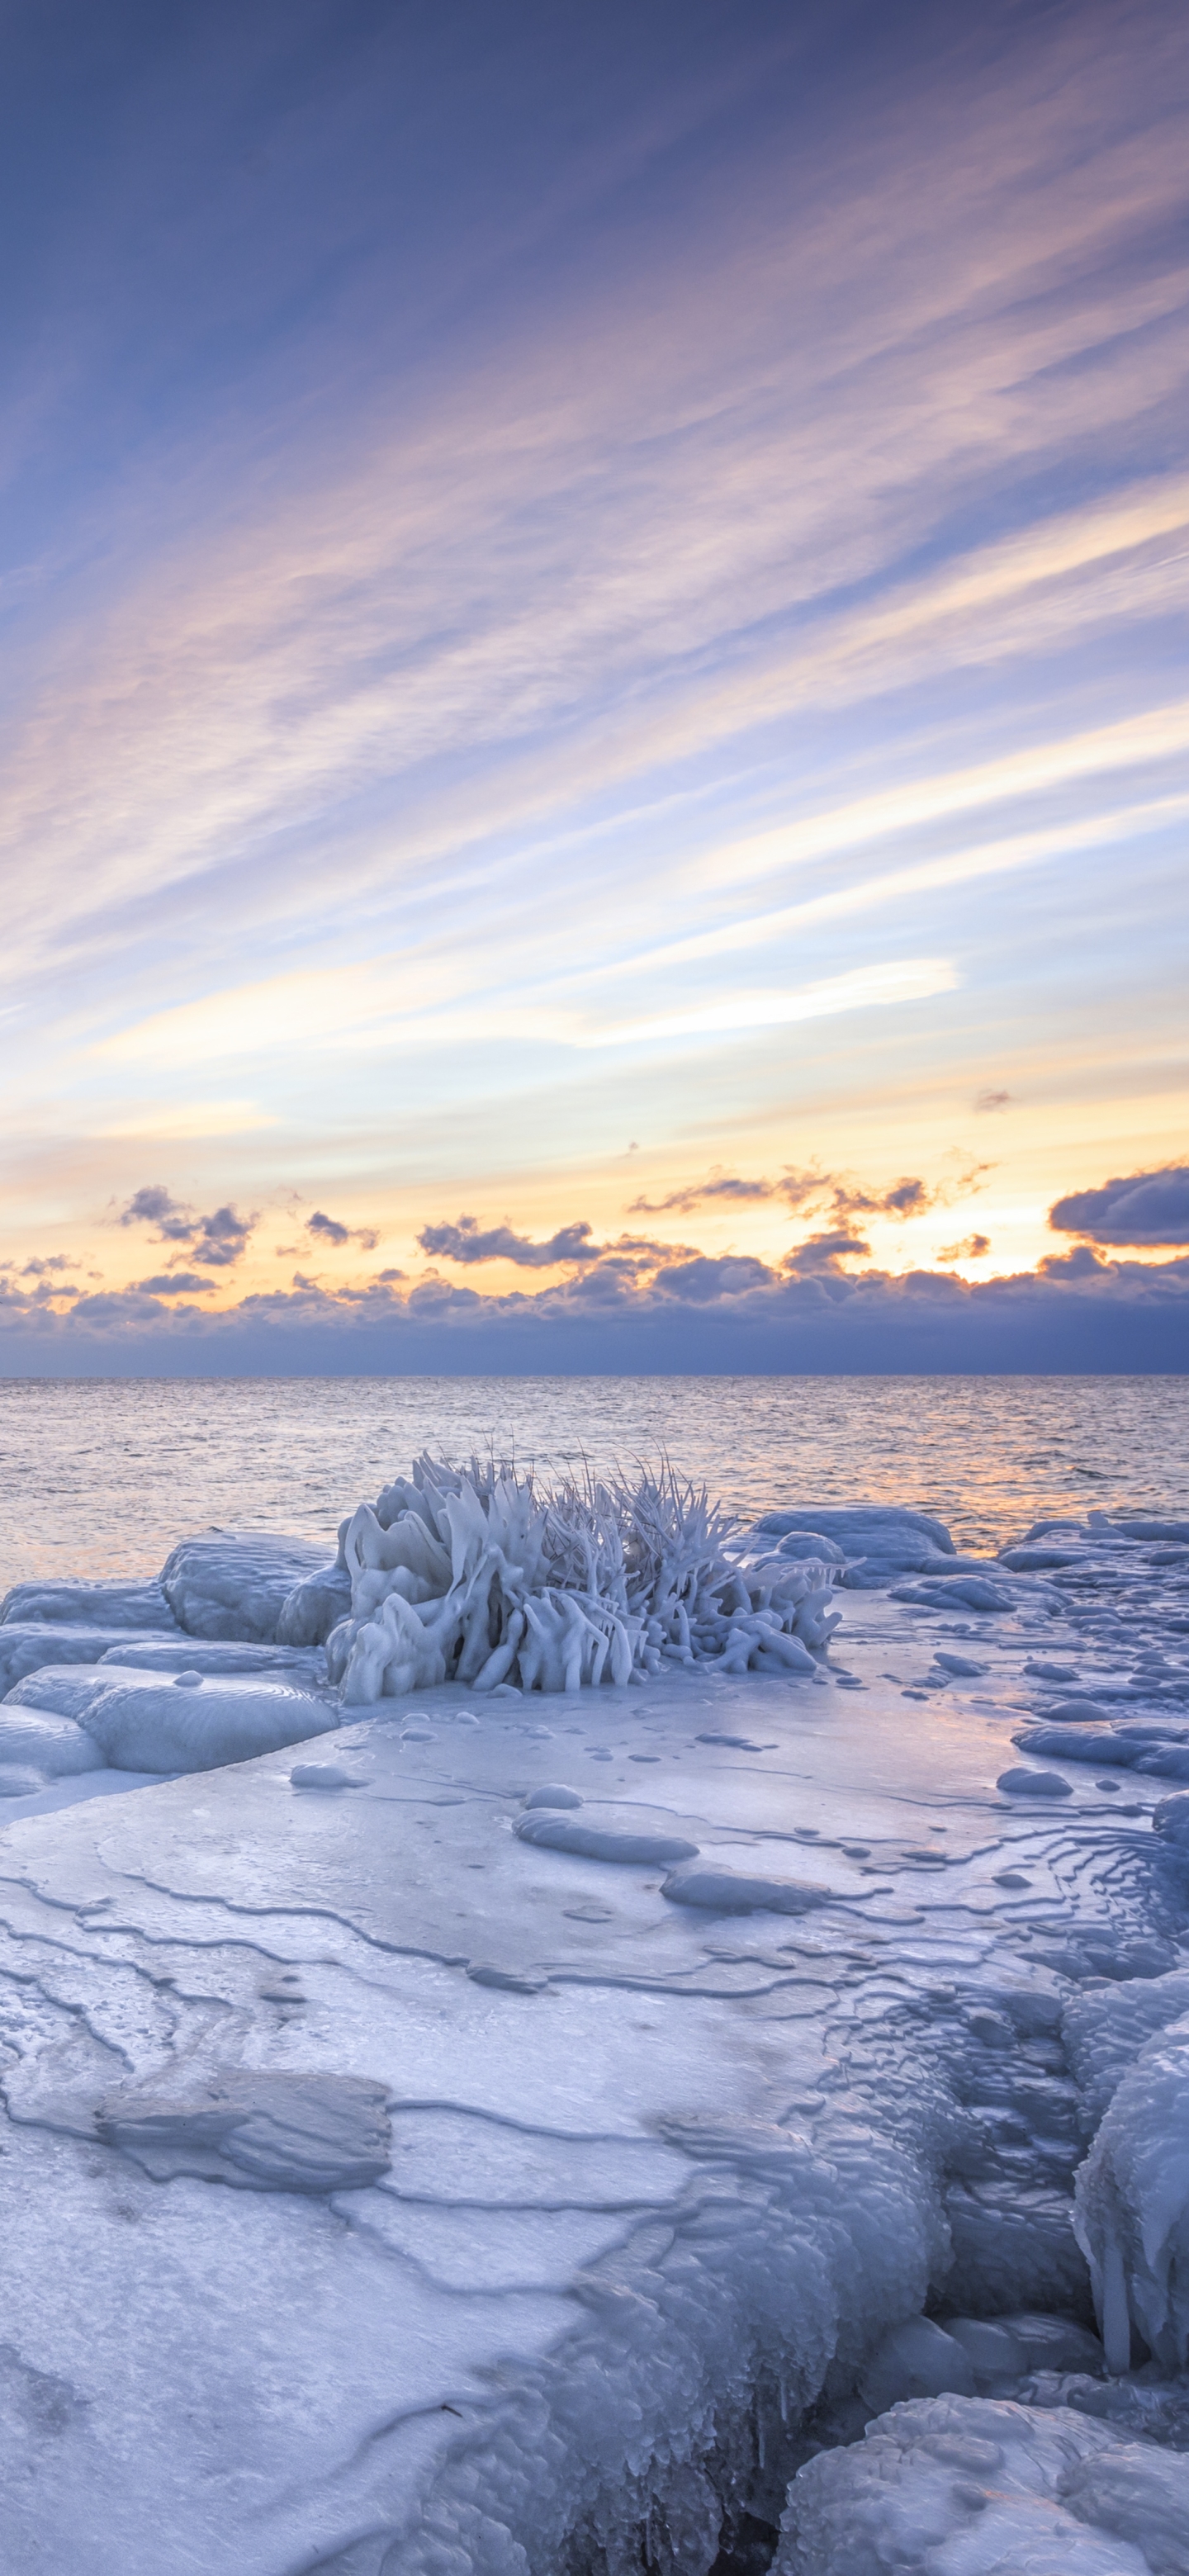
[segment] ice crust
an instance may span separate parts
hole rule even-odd
[[[1175,1719],[1189,1676],[1182,1580],[1162,1538],[1103,1522],[1029,1533],[1016,1551],[1064,1561],[988,1568],[1004,1608],[960,1603],[945,1533],[908,1513],[888,1519],[883,1576],[843,1585],[845,1628],[811,1638],[780,1626],[812,1669],[772,1656],[770,1627],[732,1658],[729,1628],[772,1582],[766,1539],[723,1539],[750,1605],[693,1634],[689,1563],[671,1553],[658,1647],[639,1607],[624,1681],[541,1662],[535,1684],[478,1691],[455,1594],[454,1677],[344,1708],[312,1634],[344,1596],[350,1522],[335,1585],[317,1548],[217,1535],[179,1563],[175,1607],[236,1631],[193,1638],[65,1612],[1,1624],[52,1647],[0,1706],[0,1770],[90,1798],[51,1813],[0,1810],[0,2220],[7,2252],[0,2403],[11,2470],[0,2504],[4,2562],[74,2576],[620,2576],[707,2576],[734,2536],[770,2530],[782,2576],[920,2569],[928,2576],[1186,2569],[1189,2293],[1189,1799],[1138,1765],[1103,1764],[1125,1782],[1126,1812],[1069,1745]],[[374,1519],[432,1565],[441,1488],[398,1484]],[[146,1755],[188,1776],[102,1800],[71,1765]],[[936,1551],[941,1602],[904,1601],[892,1542]],[[777,1537],[857,1550],[860,1532],[807,1505]],[[482,1565],[492,1519],[473,1485],[487,1539],[473,1525],[438,1603]],[[1032,1782],[1054,1768],[1065,1795],[1002,1795],[1013,1746]],[[374,1611],[363,1604],[330,1657],[342,1675]],[[502,1624],[518,1577],[474,1589]],[[106,1640],[86,1662],[51,1650],[65,1634]],[[1033,1752],[1023,1716],[1057,1740]]]
[[[1115,2429],[1079,2414],[953,2394],[896,2406],[870,2427],[862,2445],[821,2455],[798,2474],[785,2517],[774,2576],[1050,2576],[1182,2576],[1189,2565],[1189,2461],[1143,2440],[1121,2441]]]

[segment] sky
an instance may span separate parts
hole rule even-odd
[[[0,306],[6,392],[0,405],[0,1375],[317,1371],[1187,1369],[1189,1301],[1185,843],[1189,801],[1187,270],[1189,48],[1180,0],[782,0],[285,2],[0,0]]]

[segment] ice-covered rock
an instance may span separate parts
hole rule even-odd
[[[307,1685],[325,1680],[325,1659],[319,1648],[194,1638],[181,1631],[171,1639],[131,1639],[106,1649],[99,1664],[118,1664],[123,1670],[138,1669],[166,1674],[190,1668],[212,1676],[280,1675]]]
[[[1108,2366],[1117,2373],[1130,2367],[1134,2328],[1149,2352],[1167,2368],[1184,2369],[1189,2361],[1189,2017],[1187,2013],[1146,2040],[1126,2073],[1118,2080],[1077,2183],[1077,2233],[1088,2260]]]
[[[1184,2576],[1189,2566],[1189,2460],[1142,2440],[1122,2441],[1113,2427],[1068,2409],[1039,2409],[1004,2400],[942,2395],[896,2407],[869,2426],[863,2442],[821,2454],[801,2469],[791,2488],[773,2576],[1026,2576]]]
[[[593,1860],[650,1866],[666,1866],[696,1856],[698,1845],[661,1824],[629,1823],[622,1812],[586,1808],[580,1817],[545,1809],[525,1813],[514,1828],[519,1839],[536,1847]]]
[[[275,1643],[282,1614],[298,1586],[328,1573],[322,1544],[268,1533],[218,1530],[182,1540],[172,1549],[160,1576],[160,1585],[178,1626],[198,1638]],[[290,1636],[287,1643],[315,1643],[313,1638]]]
[[[0,1626],[0,1699],[7,1695],[22,1678],[46,1665],[94,1665],[110,1651],[120,1656],[138,1640],[132,1632],[108,1626],[96,1627],[80,1622],[55,1623],[37,1620]],[[180,1638],[180,1633],[171,1621],[168,1638],[160,1639],[163,1644]]]
[[[859,2383],[862,2398],[874,2414],[882,2414],[899,2402],[951,2392],[975,2394],[975,2375],[972,2360],[962,2341],[922,2314],[890,2329],[866,2364]]]
[[[351,1612],[352,1601],[351,1579],[341,1550],[336,1560],[301,1578],[287,1595],[277,1621],[276,1635],[279,1646],[307,1647],[323,1645],[334,1627]]]
[[[0,1605],[0,1627],[42,1622],[55,1626],[70,1625],[96,1629],[173,1631],[176,1623],[159,1581],[114,1581],[89,1584],[82,1582],[25,1582],[11,1588]]]
[[[86,1726],[109,1765],[129,1771],[169,1773],[210,1770],[251,1759],[331,1731],[339,1724],[336,1710],[281,1679],[221,1680],[181,1674],[166,1680],[147,1675],[113,1681],[95,1695],[86,1711]]]
[[[776,1537],[790,1556],[802,1556],[806,1538],[820,1537],[845,1560],[846,1569],[842,1579],[849,1588],[876,1588],[899,1573],[926,1572],[945,1567],[953,1571],[957,1554],[952,1537],[942,1522],[927,1514],[898,1506],[871,1504],[808,1505],[768,1512],[756,1526],[760,1535]]]
[[[723,1865],[699,1862],[672,1868],[662,1884],[662,1893],[671,1903],[733,1914],[767,1910],[789,1914],[803,1914],[831,1902],[831,1891],[822,1885],[757,1873],[747,1874]]]
[[[44,1779],[65,1777],[103,1767],[106,1759],[95,1740],[70,1716],[35,1707],[19,1706],[10,1700],[0,1705],[0,1764],[34,1769]]]

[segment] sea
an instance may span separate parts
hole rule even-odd
[[[588,1466],[595,1474],[667,1460],[681,1477],[708,1488],[745,1522],[776,1506],[866,1500],[912,1506],[941,1518],[962,1549],[991,1553],[1039,1519],[1098,1511],[1189,1510],[1189,1377],[800,1377],[762,1376],[276,1378],[0,1381],[0,1587],[28,1578],[78,1579],[154,1573],[178,1537],[212,1527],[280,1530],[333,1540],[341,1518],[426,1450],[456,1462],[494,1451],[548,1478]]]

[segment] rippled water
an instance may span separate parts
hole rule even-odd
[[[992,1548],[1046,1511],[1189,1504],[1189,1378],[699,1378],[456,1378],[0,1382],[0,1582],[36,1575],[155,1571],[176,1536],[217,1523],[332,1534],[344,1513],[427,1446],[451,1456],[494,1445],[545,1467],[588,1458],[597,1469],[667,1453],[681,1473],[702,1480],[748,1518],[778,1503],[868,1498],[909,1504],[937,1513],[966,1547]]]

